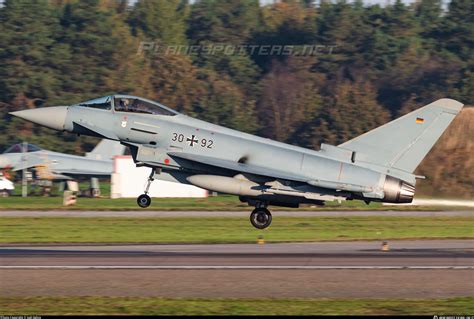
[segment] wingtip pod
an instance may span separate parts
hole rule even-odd
[[[464,104],[456,100],[448,98],[443,98],[431,103],[431,106],[434,106],[439,107],[449,112],[454,114],[458,114],[462,109],[464,105]]]

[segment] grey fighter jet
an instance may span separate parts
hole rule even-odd
[[[117,142],[104,139],[89,153],[84,156],[80,156],[60,153],[42,149],[35,145],[31,144],[16,144],[11,146],[2,154],[0,154],[0,168],[5,169],[11,169],[15,171],[26,169],[35,169],[39,179],[58,180],[67,180],[77,176],[99,177],[104,176],[110,176],[113,172],[113,156],[118,155],[123,155],[125,147]]]
[[[413,172],[438,139],[462,108],[463,104],[451,99],[440,99],[373,130],[337,146],[322,144],[319,151],[302,148],[259,137],[205,122],[179,113],[158,103],[139,97],[123,95],[114,95],[72,105],[25,110],[11,113],[16,116],[53,129],[116,140],[129,147],[136,165],[151,167],[151,172],[144,193],[137,198],[139,207],[149,207],[151,200],[147,193],[152,180],[159,179],[190,184],[213,191],[241,196],[241,201],[255,207],[249,218],[253,226],[260,229],[268,227],[272,219],[268,206],[298,207],[301,203],[322,204],[326,201],[358,200],[397,203],[410,203],[414,195],[417,176]]]

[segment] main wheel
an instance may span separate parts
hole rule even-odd
[[[250,221],[255,228],[260,229],[264,229],[271,225],[272,220],[272,216],[270,212],[270,211],[265,208],[258,208],[254,209],[250,216]]]
[[[142,208],[147,208],[151,203],[151,198],[146,194],[141,194],[137,199],[137,204]]]

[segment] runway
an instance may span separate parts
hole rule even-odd
[[[245,268],[276,269],[280,268],[297,269],[351,268],[358,269],[383,268],[472,268],[474,264],[474,240],[427,240],[423,241],[390,241],[389,251],[381,251],[381,241],[302,243],[270,244],[259,245],[254,244],[188,245],[92,245],[40,246],[10,246],[0,248],[0,267],[29,268],[110,268],[138,268],[142,269],[177,268],[214,268]]]
[[[443,240],[403,241],[389,241],[389,251],[381,251],[381,242],[371,241],[273,244],[217,245],[51,245],[5,246],[0,248],[0,296],[28,295],[93,295],[182,297],[279,298],[293,297],[310,298],[323,297],[334,298],[355,297],[360,298],[415,297],[434,298],[474,295],[474,240]]]

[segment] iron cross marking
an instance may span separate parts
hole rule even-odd
[[[189,142],[189,144],[192,148],[196,142],[197,144],[198,142],[198,138],[197,140],[195,135],[192,135],[191,138],[187,138],[187,142]]]

